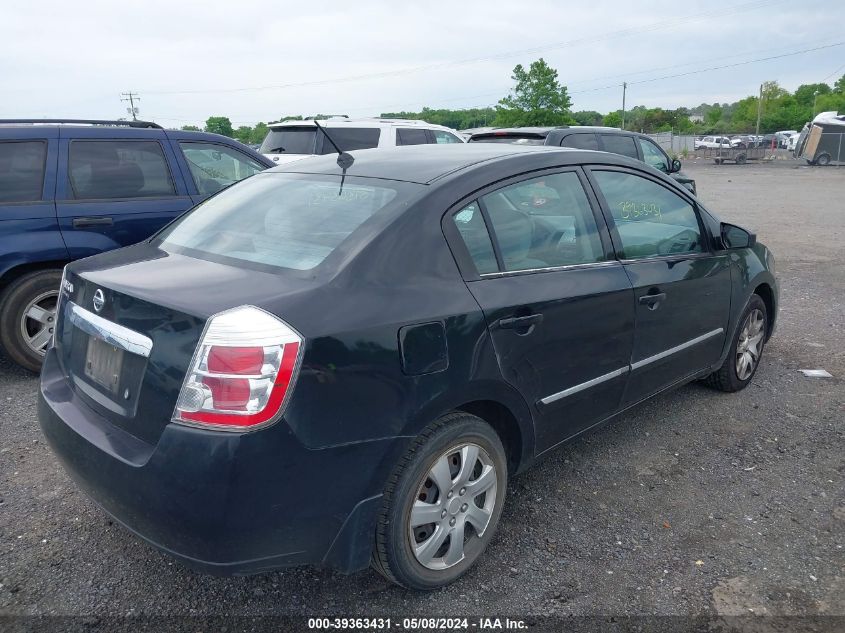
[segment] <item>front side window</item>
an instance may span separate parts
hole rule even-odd
[[[451,133],[445,131],[439,130],[431,130],[434,136],[435,142],[437,144],[462,143],[461,139]]]
[[[577,133],[566,136],[562,139],[561,144],[562,147],[566,147],[589,150],[598,150],[598,144],[597,139],[594,133]]]
[[[630,157],[635,159],[639,159],[636,149],[633,138],[625,135],[602,134],[602,140],[605,151]]]
[[[624,259],[636,259],[678,254],[703,252],[701,233],[695,210],[692,205],[683,198],[660,184],[635,174],[612,171],[594,171],[595,178],[606,201],[621,241],[619,256]]]
[[[521,182],[482,196],[480,200],[490,220],[506,271],[516,271],[593,263],[604,260],[604,254],[595,219],[578,175],[574,172],[563,172]]]
[[[643,153],[643,159],[645,163],[665,173],[668,173],[668,167],[667,158],[663,151],[655,144],[651,141],[640,137],[638,140]]]
[[[408,199],[420,189],[420,185],[363,178],[346,177],[341,184],[341,177],[275,173],[265,173],[241,182],[206,201],[165,230],[158,238],[163,249],[234,264],[243,263],[259,265],[259,268],[309,270],[319,265],[344,242],[352,239],[358,229],[379,217],[396,215],[406,208]]]
[[[175,189],[161,145],[156,141],[112,140],[106,141],[85,141],[72,141],[70,145],[68,171],[73,194],[76,199],[104,199],[175,196]]]
[[[21,142],[0,142],[0,203],[28,202],[41,200],[42,194],[47,146],[46,141],[25,141]]]
[[[396,130],[397,138],[397,145],[411,145],[428,144],[428,135],[424,129],[404,128],[400,128]]]
[[[353,150],[375,148],[379,145],[380,132],[380,128],[355,128],[336,126],[328,128],[328,134],[340,150],[345,152]],[[336,153],[336,149],[327,139],[323,138],[321,150],[317,153],[324,154],[329,154]]]
[[[187,162],[198,191],[202,195],[211,195],[232,184],[264,170],[264,166],[236,150],[227,146],[214,143],[192,142],[179,142],[180,146]]]

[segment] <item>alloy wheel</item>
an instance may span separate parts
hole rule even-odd
[[[740,332],[736,350],[736,375],[742,381],[748,380],[754,372],[759,361],[763,343],[765,319],[761,310],[755,308],[747,316]]]
[[[55,325],[58,290],[52,290],[40,294],[31,300],[27,305],[21,316],[20,329],[23,339],[32,351],[40,356],[45,356],[47,348],[52,338]]]
[[[482,537],[489,524],[495,508],[497,493],[498,478],[494,462],[481,446],[471,443],[464,443],[449,449],[438,457],[420,485],[410,510],[409,535],[411,549],[417,561],[426,568],[434,570],[448,569],[465,559],[465,549],[472,546],[472,540]]]

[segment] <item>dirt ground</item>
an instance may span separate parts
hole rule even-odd
[[[845,169],[796,167],[793,163],[735,166],[689,161],[684,170],[695,178],[703,201],[726,220],[752,228],[775,253],[782,300],[778,327],[751,387],[729,396],[695,383],[659,398],[598,431],[565,446],[542,464],[511,482],[502,521],[493,544],[471,574],[444,590],[425,594],[397,589],[370,570],[349,578],[330,571],[306,568],[245,578],[209,577],[187,570],[118,527],[73,486],[44,443],[36,419],[37,379],[0,358],[0,614],[119,615],[401,614],[562,615],[845,615],[845,255]],[[825,368],[834,379],[805,379],[799,368]]]

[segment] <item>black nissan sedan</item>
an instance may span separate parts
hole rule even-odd
[[[370,150],[308,159],[258,174],[212,197],[144,243],[72,263],[64,269],[55,339],[42,368],[39,415],[44,434],[70,474],[104,510],[137,535],[193,567],[222,574],[253,573],[307,563],[353,572],[371,564],[389,580],[413,589],[436,589],[470,569],[490,541],[503,510],[508,478],[563,443],[661,392],[699,378],[724,391],[739,391],[751,381],[776,320],[778,296],[771,254],[752,233],[721,221],[672,179],[637,160],[602,152],[492,144]]]

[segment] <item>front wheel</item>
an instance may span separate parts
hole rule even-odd
[[[735,392],[744,388],[748,385],[758,368],[768,330],[768,319],[766,306],[761,297],[755,294],[751,298],[742,315],[728,355],[720,369],[709,376],[704,380],[711,386],[724,392]]]
[[[11,359],[21,366],[33,372],[39,371],[47,349],[52,339],[56,316],[56,307],[62,274],[61,270],[48,270],[30,273],[21,277],[8,286],[3,294],[0,306],[0,342]]]
[[[457,412],[446,415],[430,425],[414,442],[388,483],[385,491],[383,508],[378,520],[373,567],[392,582],[411,589],[430,590],[449,584],[468,571],[490,542],[501,515],[507,481],[507,465],[504,449],[496,432],[482,420],[469,414]]]

